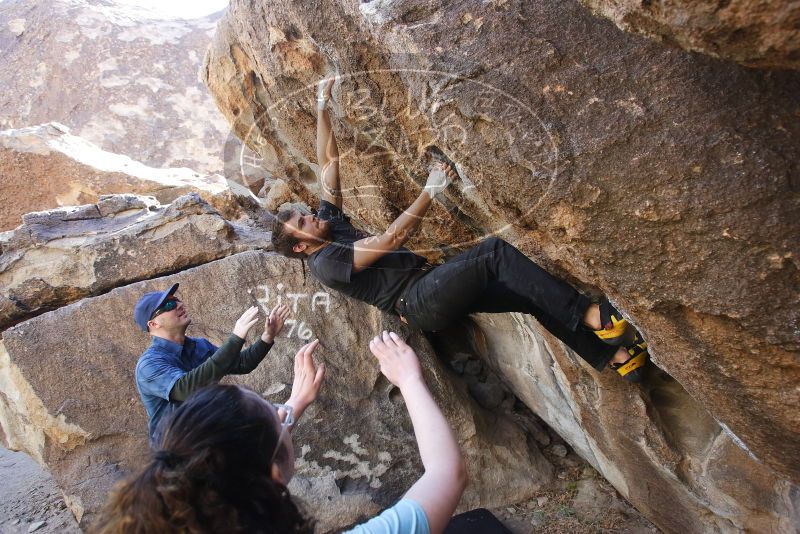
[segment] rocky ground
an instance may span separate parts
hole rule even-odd
[[[74,518],[68,509],[58,488],[50,475],[25,453],[10,451],[0,446],[0,478],[3,482],[0,491],[0,534],[12,534],[32,532],[68,534],[81,532]]]
[[[491,509],[514,534],[536,533],[609,533],[644,534],[659,533],[657,529],[631,506],[590,466],[562,443],[556,442],[544,452],[559,469],[557,481],[539,495],[527,501]],[[52,477],[27,455],[0,447],[0,480],[4,481],[0,495],[0,534],[19,534],[28,532],[69,534],[82,532],[68,509]]]
[[[553,433],[554,444],[543,451],[547,458],[558,468],[557,479],[552,485],[530,500],[491,510],[514,534],[525,534],[534,532],[538,534],[587,533],[597,534],[602,533],[651,534],[661,532],[634,508],[595,470],[576,454]]]

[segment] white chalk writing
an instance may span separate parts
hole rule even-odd
[[[330,312],[330,295],[326,292],[320,292],[315,293],[312,298],[311,305],[311,312],[315,311],[317,305],[321,303],[325,304],[325,312],[328,313]]]
[[[286,320],[283,333],[288,337],[296,336],[305,341],[312,339],[314,334],[311,328],[303,321],[296,317],[304,312],[314,315],[322,311],[326,314],[330,312],[331,303],[330,294],[324,291],[319,291],[311,295],[307,293],[296,293],[288,291],[284,283],[277,283],[273,288],[265,284],[256,286],[258,295],[256,300],[267,313],[274,307],[285,303],[290,306],[291,313],[296,316]]]
[[[296,319],[287,319],[285,322],[285,326],[289,326],[290,330],[285,334],[290,338],[296,333],[298,338],[306,341],[311,339],[313,335],[312,330],[306,326],[305,322],[294,320]]]

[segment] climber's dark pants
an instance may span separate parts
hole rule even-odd
[[[446,526],[443,534],[511,534],[511,531],[504,526],[492,513],[483,508],[478,508],[452,517]]]
[[[567,283],[554,277],[534,263],[514,247],[499,238],[488,238],[473,248],[434,268],[409,286],[398,303],[398,312],[411,324],[425,331],[440,331],[466,314],[482,313],[522,312],[534,316],[542,326],[574,350],[595,369],[602,370],[618,348],[604,344],[593,333],[582,326],[582,319],[591,301]]]

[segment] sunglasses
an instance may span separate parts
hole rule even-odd
[[[162,304],[162,306],[156,309],[150,318],[152,320],[161,314],[174,310],[181,301],[177,297],[173,297],[168,300]]]

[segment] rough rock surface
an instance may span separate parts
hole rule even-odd
[[[128,285],[39,316],[5,331],[0,349],[0,421],[9,446],[26,451],[49,467],[82,525],[88,524],[113,482],[147,458],[146,419],[134,386],[133,371],[136,359],[150,341],[131,320],[132,308],[140,294],[181,282],[181,296],[194,319],[189,334],[222,343],[241,312],[254,303],[265,310],[279,302],[291,303],[294,313],[272,351],[256,371],[238,380],[276,402],[285,400],[289,392],[293,354],[302,343],[316,336],[324,342],[318,356],[326,361],[328,376],[322,395],[296,431],[297,473],[290,489],[305,500],[319,522],[321,530],[335,529],[374,513],[397,498],[421,472],[409,418],[395,388],[382,378],[366,344],[374,333],[388,327],[404,334],[419,350],[429,384],[455,430],[467,460],[471,482],[461,507],[494,506],[527,498],[552,478],[552,466],[512,420],[478,408],[463,388],[457,387],[420,333],[411,332],[393,318],[363,304],[330,293],[310,279],[304,285],[299,263],[266,252],[245,252],[173,275]]]
[[[716,0],[646,0],[579,0],[595,13],[608,18],[622,29],[691,50],[734,61],[753,67],[779,68],[800,69],[800,6],[796,2],[753,0],[720,1]]]
[[[247,190],[219,175],[204,175],[187,168],[151,168],[126,156],[104,151],[82,138],[72,135],[67,127],[58,123],[49,123],[43,125],[12,130],[0,131],[0,198],[4,199],[4,208],[0,218],[0,231],[12,229],[19,225],[23,214],[61,206],[72,206],[96,202],[102,194],[127,193],[151,195],[166,205],[181,195],[191,192],[198,192],[222,211],[227,213],[226,196],[252,196]]]
[[[459,163],[463,178],[436,208],[413,245],[435,258],[439,246],[458,247],[497,232],[545,266],[582,286],[608,294],[645,334],[654,359],[706,412],[689,430],[703,445],[685,450],[693,465],[708,465],[706,450],[730,445],[708,421],[717,421],[740,449],[719,454],[752,454],[763,467],[763,480],[740,479],[730,493],[710,491],[703,497],[720,517],[771,517],[772,524],[789,521],[775,502],[778,494],[797,499],[797,489],[784,490],[785,480],[800,481],[800,337],[798,333],[800,135],[800,73],[760,72],[679,50],[618,31],[573,0],[564,2],[495,1],[483,3],[340,1],[319,12],[317,3],[274,0],[260,5],[236,0],[221,21],[203,73],[222,112],[272,175],[285,177],[295,198],[315,202],[313,82],[335,71],[343,76],[334,90],[334,127],[340,147],[346,210],[367,229],[382,229],[418,194],[423,170],[419,155],[426,144],[436,144]],[[688,523],[724,530],[732,526],[697,506],[694,485],[725,484],[725,470],[708,469],[687,479],[667,476],[660,458],[640,452],[634,478],[660,472],[670,489],[636,493],[607,467],[603,473],[626,497],[668,531],[680,531]],[[625,465],[628,416],[623,402],[607,415],[620,432],[606,436],[597,420],[581,419],[587,440],[609,439],[607,465]],[[578,376],[563,385],[564,399],[577,406],[585,391],[603,391],[604,383],[594,374],[556,360],[558,373]],[[755,508],[745,496],[772,487],[772,495]],[[649,398],[652,383],[641,387],[615,384]],[[649,420],[661,416],[642,408],[636,415]],[[642,432],[655,422],[639,421]]]
[[[800,527],[800,497],[797,486],[776,476],[770,469],[750,456],[722,426],[672,378],[661,370],[652,369],[641,388],[635,388],[618,379],[612,371],[597,373],[527,316],[521,314],[493,315],[481,314],[438,336],[437,349],[444,353],[465,352],[478,355],[500,375],[519,398],[566,440],[644,514],[667,532],[766,532],[791,534]]]
[[[0,330],[24,319],[88,296],[103,293],[121,284],[151,278],[202,264],[246,249],[264,247],[265,237],[255,235],[248,227],[228,222],[211,206],[202,200],[196,192],[179,198],[170,205],[161,205],[152,198],[132,195],[114,195],[103,197],[96,203],[28,214],[24,218],[24,224],[14,231],[6,233],[0,242]]]
[[[204,174],[223,172],[223,151],[229,136],[229,128],[217,110],[197,74],[219,14],[193,20],[163,19],[131,5],[93,0],[6,0],[0,3],[0,84],[0,129],[19,128],[52,121],[64,123],[77,135],[109,151],[126,155],[153,167],[188,167]]]

